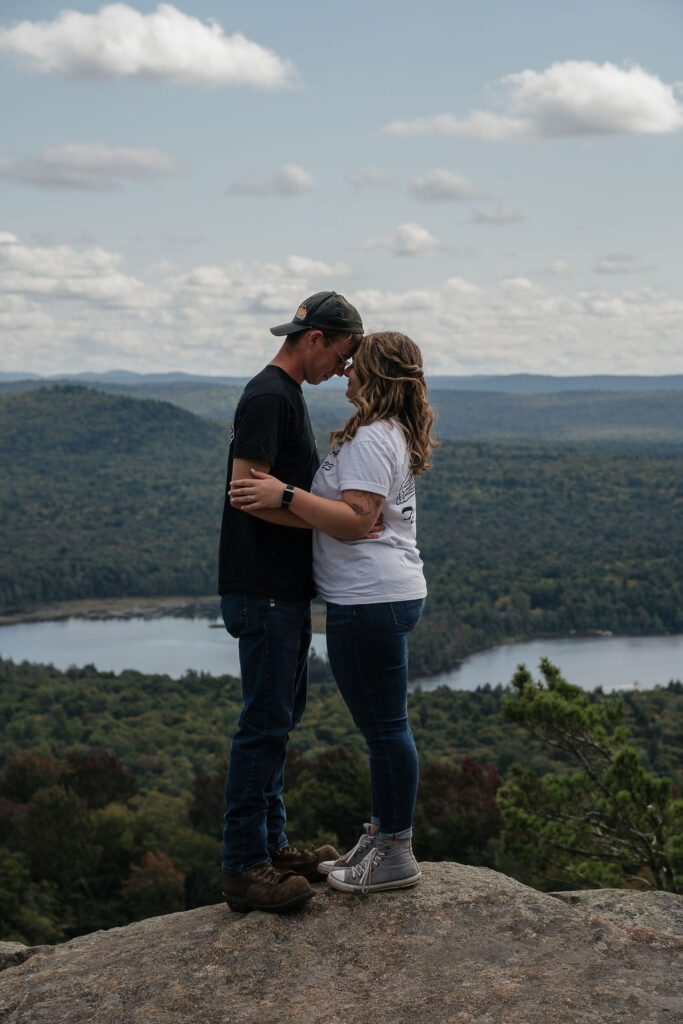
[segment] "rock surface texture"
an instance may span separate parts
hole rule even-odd
[[[617,1024],[673,1024],[680,1021],[683,1008],[680,970],[682,897],[604,889],[593,893],[543,894],[488,869],[440,863],[423,865],[423,880],[416,888],[366,897],[342,894],[321,883],[314,899],[293,915],[235,914],[223,904],[147,920],[126,927],[87,935],[56,947],[37,947],[24,962],[7,968],[0,976],[0,1020],[9,1024],[248,1024],[385,1024]]]

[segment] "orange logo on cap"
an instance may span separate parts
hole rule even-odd
[[[307,310],[305,305],[301,305],[298,309],[295,315],[295,319],[300,319],[302,320],[306,318]]]

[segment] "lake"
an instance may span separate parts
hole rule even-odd
[[[24,660],[52,664],[61,671],[72,665],[94,664],[99,670],[119,672],[129,667],[148,674],[166,674],[179,678],[188,668],[215,675],[230,674],[239,676],[237,642],[227,634],[220,621],[165,617],[99,620],[69,619],[60,621],[34,622],[0,627],[0,656],[18,662]],[[627,637],[608,636],[542,640],[500,646],[472,655],[458,669],[412,683],[428,691],[444,684],[453,689],[473,690],[485,684],[508,684],[520,661],[535,672],[543,655],[557,664],[568,681],[589,690],[601,685],[605,691],[624,689],[649,689],[683,677],[683,635],[669,636]],[[313,650],[326,657],[325,635],[314,634]]]

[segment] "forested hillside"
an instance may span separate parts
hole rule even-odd
[[[632,453],[587,447],[445,441],[435,454],[434,469],[418,480],[418,534],[430,590],[426,616],[412,639],[412,671],[417,675],[443,670],[474,650],[511,638],[597,629],[641,633],[683,630],[683,457],[672,450],[654,455],[642,447]],[[205,421],[169,404],[113,396],[68,385],[1,397],[0,424],[4,441],[0,467],[3,501],[0,511],[0,611],[71,598],[213,593],[227,444],[225,427]]]
[[[90,596],[205,594],[215,591],[215,569],[227,452],[225,428],[203,420],[172,405],[107,396],[78,386],[63,386],[3,397],[0,401],[0,432],[4,440],[0,457],[0,485],[3,497],[0,507],[0,606],[4,609]]]
[[[101,673],[88,666],[61,673],[49,667],[0,661],[0,869],[1,938],[33,943],[52,942],[145,917],[216,902],[226,757],[241,705],[239,680],[187,673],[179,680],[133,672]],[[414,846],[418,858],[489,865],[545,889],[576,885],[570,871],[540,860],[531,841],[531,868],[507,849],[510,839],[498,798],[500,787],[515,778],[514,761],[539,785],[568,785],[572,766],[566,754],[510,721],[502,689],[465,693],[443,689],[410,695],[410,718],[421,760]],[[303,724],[293,735],[285,775],[289,840],[299,845],[332,841],[342,849],[354,842],[369,805],[369,770],[361,738],[323,666],[314,661],[314,679]],[[680,744],[683,704],[681,684],[624,697],[625,724],[631,731],[635,762],[659,780],[671,776],[680,788]],[[622,701],[596,693],[580,697],[589,713],[614,720]],[[649,876],[637,851],[635,884],[647,885]],[[667,828],[672,850],[680,849],[680,834],[672,822]],[[599,819],[609,829],[602,791],[596,796]],[[628,805],[628,794],[619,793],[620,806]]]

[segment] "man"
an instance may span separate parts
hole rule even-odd
[[[318,862],[338,857],[331,845],[307,852],[289,846],[285,833],[286,815],[281,793],[289,733],[299,722],[305,708],[311,631],[310,600],[314,593],[311,566],[311,530],[287,508],[292,493],[285,488],[280,509],[250,512],[230,505],[229,481],[249,478],[251,468],[270,473],[292,486],[309,489],[319,463],[315,441],[301,387],[304,381],[314,385],[342,373],[362,338],[363,326],[357,310],[339,293],[325,291],[304,300],[290,323],[271,328],[271,334],[286,338],[274,360],[247,384],[235,411],[231,433],[219,560],[219,590],[226,629],[238,639],[244,704],[232,746],[228,770],[223,851],[223,892],[231,909],[242,911],[254,909],[278,912],[293,908],[314,894],[307,879],[317,875]]]

